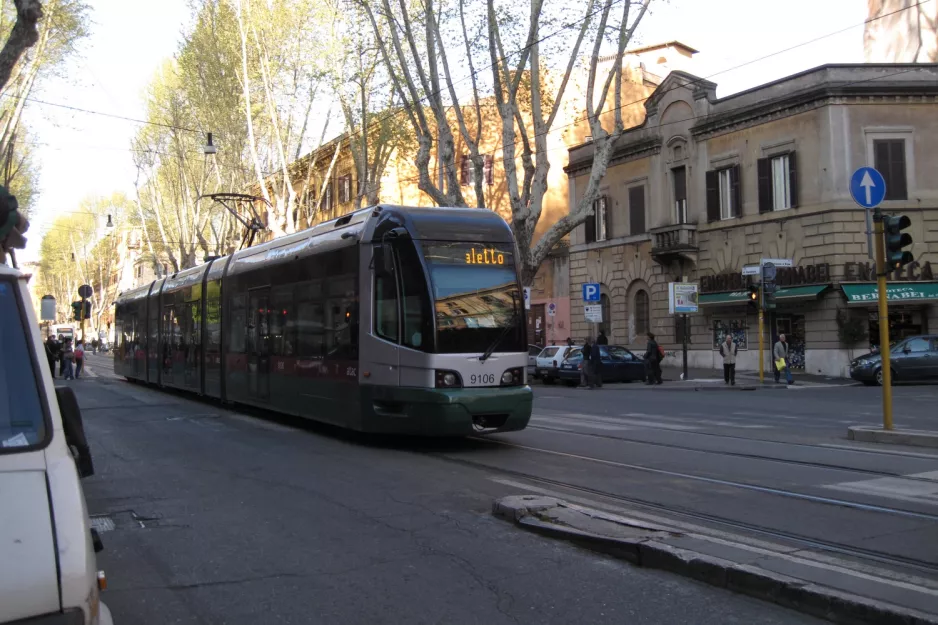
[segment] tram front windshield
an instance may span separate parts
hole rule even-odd
[[[495,352],[525,351],[523,328],[523,299],[518,282],[512,251],[509,244],[492,244],[437,242],[424,242],[424,254],[430,274],[437,330],[437,351],[441,353],[466,353],[485,352],[496,340]]]

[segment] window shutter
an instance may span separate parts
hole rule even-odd
[[[706,171],[706,188],[707,218],[708,222],[719,221],[720,217],[719,179],[717,170]]]
[[[596,232],[596,218],[594,214],[590,214],[587,218],[584,224],[585,234],[585,243],[591,243],[595,242],[596,238],[595,236]]]
[[[790,207],[794,208],[798,206],[798,184],[796,152],[794,150],[788,154],[789,173],[789,185]]]
[[[629,188],[629,197],[630,235],[644,234],[646,230],[645,225],[645,215],[644,186]]]
[[[732,217],[738,217],[742,216],[742,203],[741,190],[740,169],[740,165],[736,165],[732,167],[731,166],[729,175],[730,177],[732,203],[731,212]]]
[[[462,156],[460,162],[460,185],[469,185],[469,173],[470,161],[467,156]]]
[[[905,157],[905,144],[904,140],[894,140],[889,142],[890,149],[891,179],[893,189],[891,193],[887,183],[887,192],[891,199],[902,200],[908,199]]]
[[[771,170],[771,160],[768,158],[757,159],[758,198],[759,213],[771,212],[773,208],[772,181]]]
[[[486,184],[491,186],[494,182],[493,173],[493,157],[490,155],[484,155],[484,179]]]
[[[612,226],[611,222],[612,212],[609,207],[611,202],[607,196],[601,196],[598,201],[598,209],[602,214],[602,218],[601,223],[602,227],[600,233],[598,233],[597,239],[601,240],[605,240],[609,239],[612,231]]]

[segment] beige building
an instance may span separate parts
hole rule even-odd
[[[890,338],[938,330],[938,179],[934,174],[934,146],[938,144],[938,65],[827,65],[718,100],[715,84],[687,73],[673,71],[646,102],[646,122],[622,135],[595,203],[597,216],[574,231],[570,249],[570,293],[578,295],[584,282],[600,282],[604,325],[610,340],[643,352],[646,331],[652,331],[671,353],[664,364],[675,364],[680,356],[681,322],[668,313],[668,282],[683,280],[700,283],[700,313],[690,318],[689,362],[692,366],[720,367],[717,345],[729,331],[740,343],[739,368],[753,370],[758,365],[758,318],[748,302],[748,279],[741,271],[765,258],[791,259],[794,267],[780,271],[776,310],[767,315],[766,344],[782,331],[791,338],[793,367],[815,374],[845,376],[849,360],[878,342],[874,275],[869,270],[864,215],[850,197],[849,176],[860,166],[874,166],[885,175],[888,191],[882,208],[910,216],[915,262],[890,279]],[[588,143],[570,149],[570,204],[583,196],[594,148]],[[582,302],[575,298],[570,308],[575,334],[594,334],[599,328],[586,322]],[[848,345],[846,327],[868,335]]]

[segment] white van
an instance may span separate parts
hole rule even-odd
[[[111,614],[98,595],[107,582],[97,568],[95,552],[101,544],[92,530],[79,478],[94,472],[75,396],[69,387],[54,388],[23,274],[0,261],[0,346],[3,354],[0,364],[0,624],[83,625],[112,625]]]

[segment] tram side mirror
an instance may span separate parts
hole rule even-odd
[[[55,392],[62,420],[66,443],[75,458],[80,478],[84,478],[94,474],[94,468],[91,453],[85,434],[79,406],[72,388],[68,387],[56,387]]]
[[[385,243],[375,248],[374,259],[375,271],[376,275],[388,275],[392,274],[394,269],[393,250],[390,244]]]

